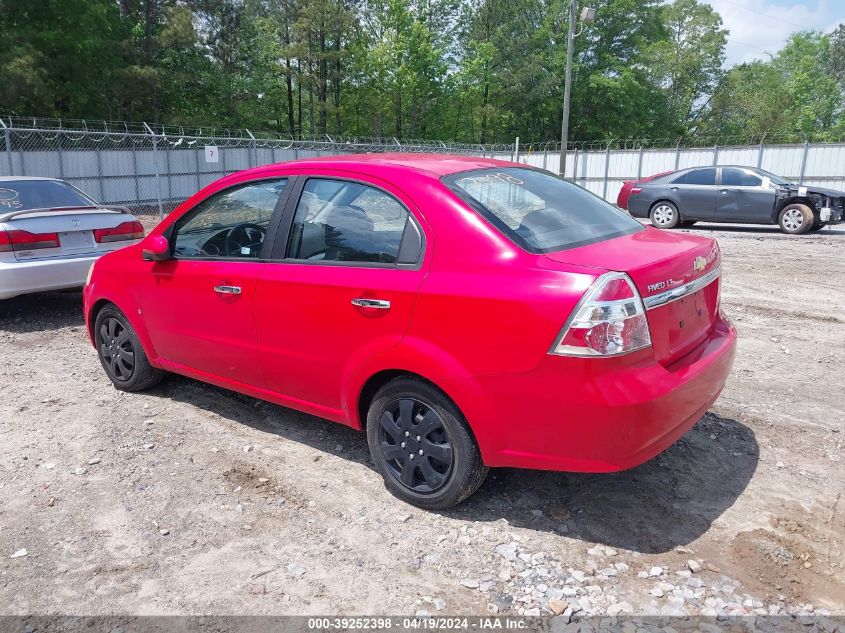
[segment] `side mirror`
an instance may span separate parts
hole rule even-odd
[[[171,258],[170,246],[167,239],[160,235],[149,237],[144,243],[142,249],[142,258],[146,261],[163,261]]]

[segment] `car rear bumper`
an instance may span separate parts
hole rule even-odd
[[[549,356],[533,372],[503,376],[475,377],[483,391],[493,398],[487,420],[472,420],[487,465],[564,471],[612,472],[637,466],[665,450],[690,429],[710,407],[722,391],[733,364],[737,333],[727,320],[721,320],[716,323],[707,339],[683,358],[666,367],[654,361],[649,350],[637,361],[623,365],[612,359],[572,359]],[[485,438],[491,438],[496,447],[484,447]],[[498,433],[490,434],[488,426],[496,427]]]
[[[85,283],[88,272],[93,262],[97,260],[102,254],[68,258],[60,258],[29,261],[0,262],[0,300],[24,294],[46,291],[82,287]]]

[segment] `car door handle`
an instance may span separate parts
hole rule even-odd
[[[730,190],[726,189],[722,189],[721,188],[720,193],[724,195],[725,194],[729,193]]]
[[[362,298],[351,299],[352,306],[353,305],[364,308],[381,309],[390,309],[391,305],[391,302],[387,300]]]
[[[240,295],[242,292],[242,288],[238,286],[224,285],[217,285],[212,289],[217,293],[221,294],[234,295]]]
[[[670,187],[670,190],[673,191],[678,191],[678,187],[674,186],[676,187]]]

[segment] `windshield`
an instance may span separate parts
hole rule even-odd
[[[586,190],[546,172],[521,168],[502,168],[458,173],[444,178],[444,183],[518,245],[531,252],[539,253],[556,251],[601,241],[643,230],[640,223]]]
[[[0,181],[0,211],[8,211],[42,209],[48,209],[60,207],[87,207],[96,206],[96,203],[75,188],[65,182],[49,180],[20,180],[16,181]]]
[[[762,169],[755,169],[754,171],[761,176],[767,177],[772,183],[780,185],[787,185],[791,184],[791,181],[782,177]]]

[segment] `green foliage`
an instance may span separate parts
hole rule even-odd
[[[832,52],[831,36],[809,31],[794,33],[783,49],[767,62],[758,61],[734,67],[726,73],[714,92],[711,105],[699,131],[711,134],[744,136],[751,135],[756,138],[776,137],[822,141],[840,138],[845,131],[845,92]]]
[[[294,135],[333,134],[494,142],[559,138],[565,66],[569,0],[0,0],[0,112],[5,114],[139,120],[195,125],[273,129]],[[718,14],[703,0],[589,0],[598,17],[575,38],[570,139],[598,139],[719,135],[758,139],[772,135],[825,140],[845,135],[845,24],[829,34],[797,32],[773,58],[724,69],[726,33]]]

